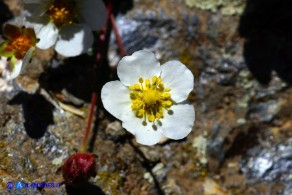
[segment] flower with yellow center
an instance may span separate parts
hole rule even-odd
[[[37,39],[33,28],[29,28],[21,27],[10,24],[5,24],[3,30],[3,34],[4,36],[7,40],[0,44],[0,56],[4,56],[8,58],[9,60],[10,69],[11,73],[10,78],[12,79],[18,76],[23,68],[28,63],[32,56],[35,49],[35,46],[37,42]]]
[[[99,30],[104,26],[106,18],[106,9],[102,0],[24,0],[25,4],[25,9],[27,12],[27,19],[34,28],[37,36],[40,40],[37,45],[40,49],[47,49],[54,45],[55,45],[55,50],[60,54],[66,57],[76,56],[87,51],[93,45],[93,36],[92,31]]]
[[[77,16],[75,12],[76,2],[71,0],[61,0],[63,1],[58,0],[54,0],[48,9],[46,13],[50,18],[51,21],[59,28],[63,26],[72,24],[74,22],[78,22],[78,20]]]
[[[103,104],[106,110],[114,116],[122,121],[122,126],[136,137],[138,143],[146,145],[152,145],[158,143],[162,136],[177,140],[186,137],[192,129],[195,119],[195,111],[193,105],[189,104],[186,100],[194,85],[194,77],[190,70],[184,65],[178,61],[169,61],[161,66],[153,53],[142,50],[134,53],[130,56],[124,57],[119,63],[117,68],[120,81],[112,81],[105,84],[102,89],[101,96]]]

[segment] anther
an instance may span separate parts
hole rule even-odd
[[[171,94],[167,93],[165,93],[163,94],[164,98],[169,99],[171,96]]]
[[[161,117],[160,113],[156,113],[156,115],[155,115],[157,119],[160,119]]]
[[[161,83],[162,79],[159,77],[158,79],[157,77],[157,82],[158,84]]]
[[[169,101],[165,101],[165,105],[168,107],[170,107],[172,104],[172,102],[168,100]]]
[[[130,93],[130,98],[133,99],[131,100],[136,99],[136,95],[134,93]]]
[[[147,88],[149,88],[150,84],[150,80],[148,79],[146,79],[145,83]]]
[[[134,84],[135,91],[136,90],[140,90],[140,85],[138,84]]]
[[[143,83],[143,78],[140,77],[139,80],[140,83]]]
[[[132,110],[136,110],[137,108],[137,104],[132,104],[131,107]]]
[[[144,109],[140,109],[137,114],[140,118],[141,117],[144,115],[145,111]]]
[[[148,121],[151,122],[153,122],[155,120],[155,116],[153,115],[149,115],[148,117]]]
[[[153,84],[155,84],[157,80],[157,76],[153,76],[152,79]]]
[[[127,87],[131,90],[134,90],[134,87],[132,86]]]

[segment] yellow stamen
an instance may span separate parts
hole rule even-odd
[[[151,122],[153,122],[155,120],[155,116],[153,115],[149,115],[148,117],[148,121]]]
[[[140,109],[137,113],[138,116],[141,117],[144,115],[145,111],[144,109]]]
[[[168,100],[169,101],[166,101],[164,102],[167,107],[168,107],[172,106],[172,102]]]
[[[164,93],[164,98],[169,99],[171,97],[170,93]]]
[[[135,90],[140,90],[140,85],[139,84],[135,84],[134,87]]]
[[[143,78],[140,77],[139,80],[140,83],[143,83]]]
[[[3,29],[4,37],[8,40],[3,43],[7,43],[5,47],[3,48],[6,52],[10,52],[18,59],[23,59],[27,52],[30,48],[34,48],[37,42],[36,36],[33,28],[28,28],[15,26],[10,24],[5,24]],[[1,42],[0,46],[0,48],[2,44]]]
[[[167,88],[163,91],[168,92],[172,91],[171,90],[170,88]]]
[[[150,80],[148,79],[146,79],[145,84],[148,89],[150,86]]]
[[[46,13],[57,27],[59,28],[65,25],[70,24],[77,21],[76,11],[75,10],[76,6],[76,2],[71,0],[54,0],[50,6]]]
[[[153,76],[152,79],[153,84],[155,84],[157,80],[157,76]]]
[[[153,122],[162,118],[163,118],[163,112],[167,109],[173,105],[171,99],[170,88],[164,88],[164,84],[161,78],[154,75],[151,79],[144,79],[140,77],[138,80],[139,84],[135,84],[128,87],[131,91],[130,96],[132,103],[131,107],[134,112],[138,118],[143,118],[149,122]]]

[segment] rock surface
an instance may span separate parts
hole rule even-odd
[[[196,109],[196,121],[192,132],[187,138],[180,141],[167,140],[153,147],[145,147],[136,143],[134,137],[121,128],[120,122],[112,117],[99,106],[95,118],[95,123],[89,144],[89,151],[96,155],[97,176],[82,186],[61,186],[57,188],[29,189],[12,189],[10,193],[33,194],[146,194],[291,194],[292,189],[291,170],[291,160],[292,111],[292,90],[274,74],[269,85],[263,86],[258,83],[249,71],[243,58],[244,44],[237,31],[241,15],[222,15],[218,8],[210,11],[187,6],[183,0],[134,1],[134,7],[125,14],[118,15],[116,19],[123,43],[128,53],[143,49],[154,50],[162,63],[174,59],[178,59],[188,66],[195,76],[195,87],[189,98]],[[22,76],[13,81],[5,81],[1,70],[0,88],[0,194],[7,194],[6,182],[62,182],[62,175],[58,170],[68,156],[79,150],[85,129],[86,117],[88,113],[92,82],[92,62],[81,57],[66,60],[56,57],[50,61],[52,50],[40,52]],[[109,51],[109,62],[115,67],[119,58],[113,35]],[[20,0],[5,1],[14,15],[19,14],[22,4]],[[79,116],[65,110],[57,103],[65,99],[65,103],[85,114]],[[74,104],[75,97],[85,104]],[[62,92],[66,88],[66,99]]]

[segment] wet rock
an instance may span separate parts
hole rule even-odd
[[[265,145],[255,147],[248,151],[246,158],[241,162],[241,169],[244,173],[250,180],[250,182],[256,182],[260,181],[271,182],[275,181],[284,183],[285,187],[283,194],[288,194],[291,190],[292,186],[292,182],[291,178],[292,172],[291,170],[292,166],[291,157],[292,159],[292,140],[290,139],[285,143],[270,145],[265,146]]]
[[[268,100],[270,101],[257,103],[251,102],[249,105],[248,117],[253,120],[256,120],[264,122],[270,122],[274,117],[280,109],[280,104],[278,101],[274,100]]]

